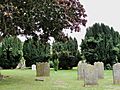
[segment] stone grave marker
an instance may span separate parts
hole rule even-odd
[[[32,66],[32,70],[36,70],[36,65],[34,63]]]
[[[43,63],[40,62],[38,63],[36,63],[36,76],[39,77],[44,76],[42,77],[46,76],[50,76],[50,66],[48,62],[41,62]]]
[[[87,64],[88,63],[80,62],[78,63],[77,72],[77,79],[79,80],[84,79],[84,72],[83,72]]]
[[[84,70],[84,86],[87,85],[97,85],[98,83],[98,79],[95,68],[93,65],[87,64],[85,69]]]
[[[120,84],[120,63],[117,63],[113,65],[113,84]]]
[[[97,76],[98,76],[98,79],[103,79],[104,77],[104,64],[101,62],[95,62],[94,64]]]

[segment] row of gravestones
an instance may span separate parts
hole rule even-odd
[[[95,62],[94,65],[86,64],[88,63],[83,63],[79,62],[78,65],[78,80],[79,80],[83,79],[84,81],[84,85],[97,85],[98,83],[98,79],[103,79],[104,77],[104,64],[101,62]],[[120,63],[115,63],[117,64],[113,65],[113,83],[116,84],[120,84]]]
[[[85,63],[79,62],[78,65],[78,80],[79,80],[83,79],[84,81],[84,85],[97,85],[98,83],[98,79],[103,79],[104,77],[104,64],[101,62],[95,62],[94,65],[92,65]],[[32,65],[32,70],[36,70],[36,76],[39,77],[46,76],[50,76],[50,67],[48,63],[37,63],[36,65]],[[113,83],[116,84],[120,84],[120,63],[115,63],[117,64],[113,65]]]
[[[83,63],[79,62],[78,65],[78,80],[84,79],[84,85],[97,85],[98,83],[98,79],[100,79],[104,78],[104,66],[102,62],[95,62],[94,65],[86,64],[88,63]]]

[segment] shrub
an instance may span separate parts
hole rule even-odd
[[[62,52],[59,57],[59,69],[66,69],[64,70],[73,69],[71,68],[76,67],[79,61],[79,59],[77,57],[70,55],[66,52]]]
[[[26,61],[26,65],[27,67],[31,67],[32,64],[36,64],[36,62],[48,62],[48,60],[50,56],[50,45],[48,43],[44,44],[39,40],[37,38],[36,41],[33,37],[32,39],[29,39],[24,42],[23,49],[23,57],[24,57]]]
[[[54,57],[54,52],[58,53],[57,54],[57,57],[55,59],[58,58],[59,64],[59,69],[72,69],[72,68],[77,66],[78,63],[81,58],[80,52],[78,51],[78,47],[77,40],[75,38],[73,39],[70,37],[71,38],[67,38],[65,41],[61,42],[63,41],[58,41],[54,42],[52,47],[53,51],[53,55]],[[54,63],[54,58],[53,57],[53,61]]]
[[[0,48],[0,66],[5,69],[16,68],[16,67],[20,61],[22,57],[22,44],[20,40],[16,37],[6,36],[4,39]]]

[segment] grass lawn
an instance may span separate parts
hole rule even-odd
[[[6,75],[11,76],[5,79],[0,81],[0,90],[120,90],[120,85],[114,85],[112,84],[113,80],[112,77],[113,79],[112,75],[112,71],[105,71],[104,76],[105,74],[105,78],[100,80],[99,79],[99,84],[94,86],[89,86],[83,87],[84,83],[83,80],[77,80],[77,71],[76,69],[70,70],[60,70],[57,72],[56,72],[51,69],[51,73],[50,77],[45,79],[45,81],[35,81],[35,73],[37,72],[30,70],[3,70],[0,72],[4,75]]]

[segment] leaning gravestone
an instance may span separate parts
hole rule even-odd
[[[84,70],[84,85],[97,85],[98,83],[98,76],[97,78],[95,67],[93,65],[87,64],[85,69]]]
[[[113,84],[120,84],[120,63],[117,63],[113,65]]]
[[[103,79],[104,77],[104,64],[101,62],[95,62],[94,64],[97,76],[98,76],[98,79]]]
[[[17,69],[21,69],[26,67],[25,62],[25,60],[23,56],[22,58],[18,64],[16,68]]]
[[[46,76],[50,76],[50,66],[48,62],[41,62],[43,63],[40,62],[38,63],[36,63],[36,75],[37,77],[41,77],[44,76],[42,77]]]
[[[32,70],[36,70],[36,65],[34,63],[32,66]]]
[[[80,62],[78,63],[77,72],[77,79],[79,80],[84,79],[84,72],[83,72],[85,68],[85,67],[87,64],[88,63]]]

